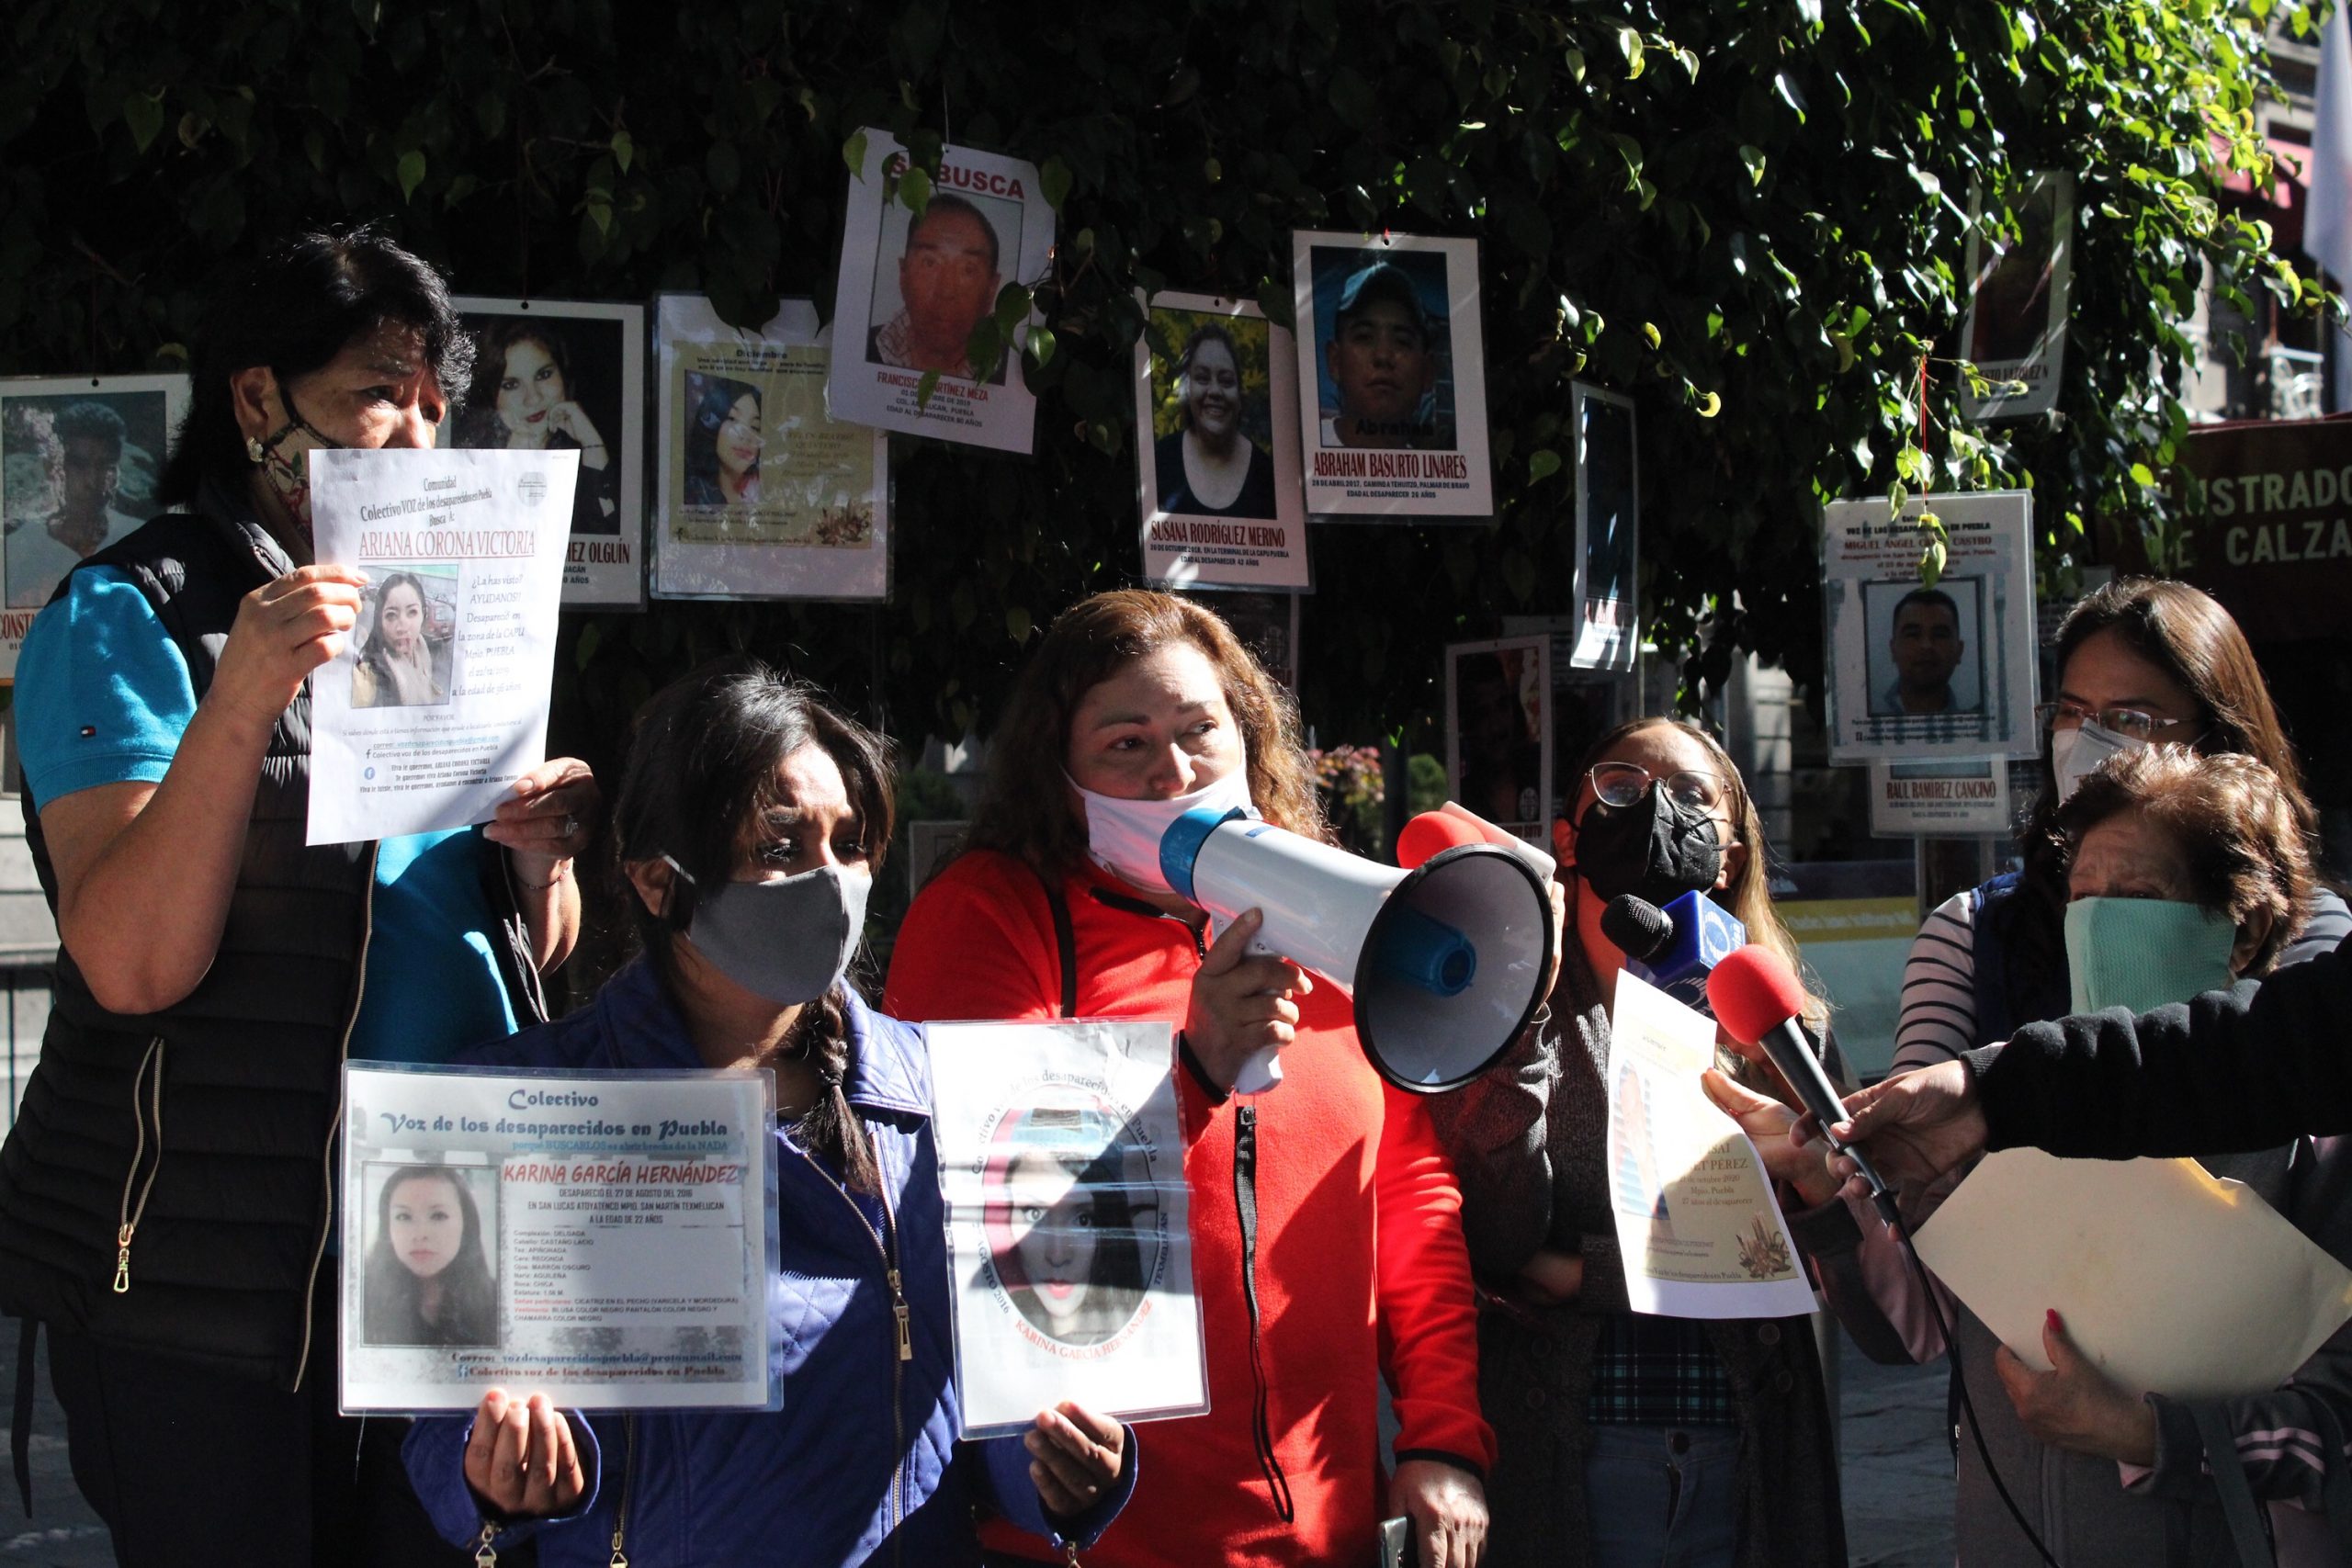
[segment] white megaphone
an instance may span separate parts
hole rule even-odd
[[[1532,858],[1487,841],[1461,843],[1432,855],[1409,872],[1355,856],[1234,810],[1200,807],[1177,818],[1161,838],[1159,869],[1174,892],[1209,913],[1219,930],[1253,907],[1264,915],[1251,951],[1285,958],[1335,983],[1352,998],[1358,1037],[1371,1063],[1390,1083],[1422,1093],[1450,1089],[1479,1075],[1518,1037],[1541,1005],[1555,953],[1547,878]],[[1240,1093],[1259,1093],[1282,1081],[1275,1050],[1250,1056],[1233,1086]]]

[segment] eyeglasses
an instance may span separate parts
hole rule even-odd
[[[2088,720],[2130,739],[2146,741],[2161,731],[2188,725],[2193,720],[2162,718],[2140,709],[2119,707],[2093,710],[2071,702],[2060,701],[2039,705],[2034,711],[2039,724],[2044,730],[2075,730]]]
[[[1618,809],[1636,804],[1653,782],[1661,782],[1668,797],[1678,805],[1699,810],[1713,810],[1721,801],[1724,786],[1714,774],[1697,771],[1679,771],[1660,781],[1641,765],[1621,761],[1607,761],[1592,766],[1588,774],[1600,802]]]

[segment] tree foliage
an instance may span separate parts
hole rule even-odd
[[[302,223],[380,217],[470,293],[609,298],[698,288],[732,321],[759,323],[784,295],[831,301],[852,136],[884,127],[933,168],[944,138],[1036,160],[1060,206],[1058,251],[1035,289],[1056,351],[1023,367],[1042,401],[1034,458],[894,442],[896,589],[888,607],[667,604],[571,628],[558,718],[596,757],[650,686],[722,647],[756,647],[877,708],[902,735],[983,722],[1025,642],[1066,603],[1136,570],[1131,370],[1138,285],[1251,297],[1287,320],[1289,231],[1303,226],[1478,236],[1501,520],[1495,526],[1318,526],[1302,663],[1307,709],[1329,736],[1417,730],[1439,707],[1436,646],[1516,613],[1565,613],[1572,574],[1571,378],[1630,391],[1640,408],[1645,618],[1699,676],[1720,680],[1736,646],[1817,670],[1817,504],[1839,494],[2031,482],[2051,559],[2102,525],[2163,534],[2174,504],[2160,482],[2185,423],[2171,394],[2200,276],[2243,307],[2258,288],[2305,304],[2316,296],[2217,195],[2219,166],[2266,178],[2251,108],[2267,82],[2258,0],[2055,0],[1922,6],[1901,0],[1598,0],[1570,7],[1471,0],[1103,0],[1093,6],[740,0],[654,7],[591,1],[19,0],[0,28],[15,56],[0,100],[0,356],[18,372],[169,367],[183,359],[207,289],[264,238]],[[2030,172],[2078,176],[2073,322],[2058,414],[1977,432],[1960,425],[1951,352],[1973,189],[1997,231]]]

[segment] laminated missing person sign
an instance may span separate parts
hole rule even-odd
[[[949,1023],[930,1025],[941,1184],[948,1218],[962,1437],[1013,1433],[1064,1399],[1128,1419],[1198,1414],[1207,1408],[1203,1326],[1193,1285],[1181,1121],[1171,1073],[1172,1036],[1168,1023],[1091,1020],[1059,1023]]]
[[[544,1072],[351,1062],[345,1066],[341,1216],[342,1407],[345,1412],[471,1410],[491,1386],[548,1393],[558,1404],[599,1408],[775,1408],[769,1283],[778,1269],[773,1072],[673,1070]]]
[[[578,451],[334,449],[309,454],[316,558],[357,570],[366,579],[359,619],[342,653],[311,675],[312,747],[307,842],[316,846],[418,833],[488,822],[520,775],[543,761],[557,620],[572,521]]]

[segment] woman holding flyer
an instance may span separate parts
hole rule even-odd
[[[1682,893],[1704,892],[1742,921],[1749,939],[1794,962],[1794,945],[1770,905],[1762,825],[1728,754],[1701,728],[1675,720],[1647,717],[1604,733],[1578,763],[1570,841],[1562,859],[1575,932],[1552,996],[1551,1019],[1482,1077],[1430,1107],[1462,1179],[1464,1227],[1481,1281],[1480,1377],[1502,1451],[1495,1477],[1495,1562],[1506,1568],[1657,1568],[1664,1562],[1706,1568],[1845,1561],[1830,1415],[1810,1318],[1702,1321],[1634,1314],[1629,1306],[1608,1155],[1611,1025],[1616,980],[1626,960],[1601,927],[1610,901],[1630,893],[1660,907]]]
[[[328,447],[427,447],[467,368],[467,344],[438,275],[379,233],[366,230],[300,236],[254,265],[215,304],[198,345],[190,413],[162,490],[179,507],[79,566],[29,631],[17,674],[28,838],[62,941],[54,1011],[0,1166],[0,1311],[45,1324],[75,1476],[125,1564],[184,1562],[194,1540],[209,1555],[252,1563],[416,1562],[439,1550],[399,1470],[395,1427],[338,1415],[334,1274],[322,1267],[334,1226],[331,1151],[345,1057],[433,1061],[545,1012],[538,977],[571,951],[579,912],[570,868],[600,808],[587,767],[561,759],[527,771],[488,828],[365,843],[306,846],[311,674],[344,652],[361,608],[361,574],[312,559],[306,453]],[[278,1482],[266,1507],[254,1506],[254,1478]]]
[[[1141,1433],[1151,1479],[1089,1561],[1111,1568],[1374,1562],[1383,1516],[1410,1516],[1425,1568],[1467,1568],[1481,1557],[1493,1438],[1477,1410],[1471,1280],[1457,1215],[1460,1196],[1420,1098],[1387,1086],[1363,1056],[1346,997],[1283,961],[1248,953],[1261,920],[1248,914],[1211,943],[1202,913],[1172,892],[1157,868],[1160,830],[1192,807],[1252,807],[1291,831],[1326,837],[1289,701],[1220,618],[1167,593],[1127,591],[1099,594],[1063,613],[1023,672],[993,744],[994,765],[967,852],[922,889],[901,929],[886,999],[910,1018],[1039,1020],[1062,1016],[1167,1020],[1182,1025],[1178,1082],[1211,1408],[1205,1416],[1148,1423]],[[1249,1055],[1280,1046],[1284,1079],[1272,1093],[1237,1098],[1232,1089]],[[1394,1479],[1380,1475],[1376,1384],[1386,1373],[1401,1426]],[[1003,1553],[1039,1555],[1012,1538],[989,1537]]]
[[[1137,1472],[1125,1427],[1069,1402],[1039,1414],[1024,1437],[958,1445],[944,1218],[929,1116],[930,1069],[922,1032],[869,1010],[843,977],[862,937],[867,892],[891,835],[893,773],[886,743],[836,711],[814,688],[746,660],[700,671],[658,694],[640,713],[616,812],[619,855],[642,952],[581,1013],[469,1054],[469,1061],[542,1069],[767,1066],[776,1074],[781,1275],[771,1285],[784,1404],[774,1413],[558,1414],[543,1396],[488,1391],[472,1418],[418,1421],[404,1453],[418,1491],[445,1537],[491,1553],[533,1537],[543,1565],[765,1562],[823,1568],[888,1560],[952,1568],[978,1562],[972,1507],[984,1500],[1051,1550],[1087,1545],[1124,1504]]]

